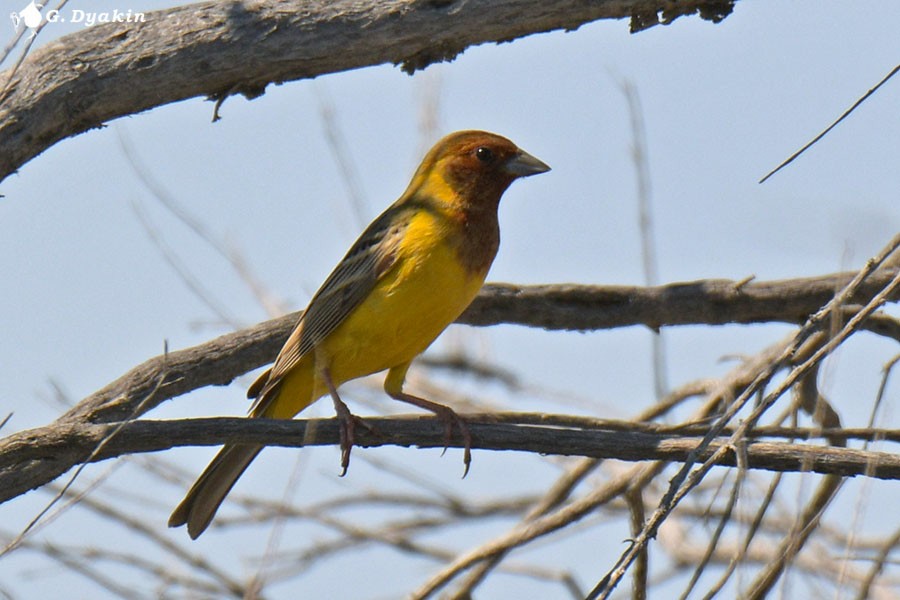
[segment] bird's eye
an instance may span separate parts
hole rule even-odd
[[[481,162],[486,163],[491,163],[494,159],[494,152],[490,148],[486,147],[478,147],[475,152],[476,156]]]

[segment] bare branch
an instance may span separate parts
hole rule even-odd
[[[881,572],[893,551],[900,543],[900,529],[897,529],[890,538],[887,538],[880,549],[869,571],[866,575],[856,597],[857,600],[864,600],[869,597],[870,592],[878,576]]]
[[[155,452],[186,445],[219,445],[225,443],[263,444],[273,446],[336,445],[340,440],[335,419],[281,420],[235,418],[207,418],[167,421],[144,420],[125,423],[91,424],[64,422],[10,436],[0,458],[0,501],[5,501],[49,481],[62,471],[85,460],[101,460],[134,453]],[[628,461],[660,460],[683,461],[697,449],[699,438],[674,435],[564,428],[554,423],[543,426],[508,423],[490,423],[491,415],[469,416],[474,449],[513,450],[543,454],[617,459]],[[851,476],[864,475],[882,479],[900,479],[900,455],[818,445],[804,445],[779,442],[748,442],[746,449],[748,468],[778,471],[804,471]],[[360,447],[392,445],[444,448],[444,432],[440,422],[430,417],[367,418],[377,433],[367,432],[356,437]],[[736,457],[732,447],[725,442],[714,441],[698,456],[701,461],[716,455],[718,465],[736,466]],[[459,439],[449,445],[462,446]]]
[[[52,480],[86,458],[84,449],[102,439],[92,435],[112,430],[81,426],[88,423],[119,422],[138,417],[165,400],[204,386],[226,384],[238,375],[270,361],[293,326],[297,315],[290,315],[181,351],[168,353],[148,361],[79,403],[56,423],[43,428],[16,433],[0,441],[0,487],[8,499]],[[850,279],[850,273],[818,278],[765,283],[748,283],[736,291],[730,282],[701,282],[646,288],[587,286],[489,286],[460,321],[483,325],[506,321],[552,328],[585,328],[634,324],[650,318],[659,322],[684,323],[699,319],[714,323],[763,318],[744,303],[745,296],[753,297],[753,304],[764,304],[767,297],[774,312],[766,318],[785,318],[805,301],[810,312],[822,298],[834,298],[835,285]],[[879,269],[864,280],[856,278],[853,297],[842,292],[842,300],[864,298],[886,284],[896,272]],[[816,471],[856,474],[854,466],[828,467],[827,453],[820,454]],[[678,449],[671,453],[635,454],[629,460],[657,459],[681,461]],[[573,448],[561,453],[602,457],[618,455]],[[414,433],[400,443],[430,445]],[[496,442],[495,449],[535,449],[527,445],[518,447]],[[572,418],[557,417],[558,422],[550,424],[543,415],[539,424],[557,426]],[[764,463],[763,468],[794,469],[792,459],[778,467]],[[172,444],[197,442],[195,438],[170,439]],[[157,440],[143,451],[166,448]],[[542,447],[537,452],[556,453],[558,449]],[[257,439],[265,443],[279,443],[266,436]],[[720,452],[724,465],[729,459],[726,452]],[[127,447],[124,451],[142,451],[141,447]],[[221,436],[205,443],[221,443]],[[719,435],[727,429],[720,423]],[[723,451],[731,447],[714,446]],[[717,402],[715,393],[709,394]]]
[[[4,91],[0,93],[0,181],[59,140],[102,126],[109,120],[200,95],[220,102],[235,93],[252,99],[263,94],[267,85],[387,63],[397,64],[410,73],[436,62],[450,60],[470,46],[510,40],[530,34],[560,29],[571,30],[597,19],[617,19],[640,16],[642,23],[657,23],[661,11],[665,21],[698,11],[703,18],[718,21],[730,14],[734,0],[683,0],[675,6],[668,0],[623,0],[588,2],[577,0],[508,0],[501,2],[482,0],[393,0],[389,2],[359,2],[352,0],[265,0],[198,3],[144,14],[144,23],[112,23],[91,27],[59,39],[30,54],[16,71],[0,73]]]
[[[619,84],[620,89],[626,100],[629,111],[632,141],[632,158],[636,178],[638,214],[638,224],[641,242],[641,257],[645,285],[654,286],[659,284],[657,253],[652,205],[652,189],[643,110],[636,85],[625,78]],[[656,397],[661,398],[667,394],[669,387],[667,373],[668,363],[666,359],[665,343],[660,331],[655,331],[651,340],[654,387]],[[634,594],[635,598],[645,596],[635,590]]]
[[[564,528],[581,519],[598,508],[613,501],[628,490],[644,486],[663,471],[663,464],[658,462],[633,467],[594,488],[585,495],[554,511],[531,520],[523,521],[506,533],[457,557],[412,593],[410,597],[416,600],[421,600],[432,595],[459,573],[477,563],[508,552],[512,549],[522,546],[530,541]]]
[[[823,477],[813,498],[797,517],[795,525],[779,546],[777,554],[765,566],[757,576],[746,594],[747,599],[764,600],[783,572],[794,560],[809,537],[815,530],[825,509],[837,493],[843,482],[842,477],[832,476]]]
[[[520,286],[508,284],[488,284],[457,322],[479,326],[509,323],[554,330],[588,330],[640,325],[656,328],[667,325],[781,322],[800,322],[834,297],[835,291],[845,286],[855,273],[842,273],[819,277],[746,284],[737,289],[730,280],[708,280],[651,287],[567,285]],[[203,344],[150,359],[82,401],[62,418],[101,422],[121,420],[132,414],[136,406],[144,401],[147,411],[166,400],[205,386],[228,384],[240,375],[271,362],[301,314],[294,313],[215,339]],[[897,272],[883,269],[869,276],[848,301],[863,300],[876,293],[891,281]],[[870,328],[876,333],[900,339],[900,324],[886,316]],[[146,400],[149,393],[155,390],[152,402]]]
[[[813,145],[826,135],[848,116],[859,106],[900,70],[900,65],[896,65],[880,82],[861,97],[836,120],[824,130],[779,165],[764,176],[758,183],[763,183],[780,170],[792,162]]]
[[[646,600],[648,584],[649,562],[649,548],[645,547],[639,555],[636,560],[632,575],[632,600]],[[645,517],[645,505],[642,488],[634,488],[625,493],[624,497],[629,509],[631,520],[630,526],[632,535],[637,536],[643,528]]]
[[[697,459],[690,455],[670,482],[668,490],[632,546],[622,554],[618,562],[597,584],[588,596],[592,598],[608,598],[641,550],[657,532],[660,525],[684,497],[700,482],[725,453],[733,452],[736,445],[744,440],[747,433],[787,390],[814,370],[817,364],[854,333],[870,314],[882,307],[888,297],[892,297],[900,286],[900,274],[894,276],[836,333],[803,362],[792,367],[787,376],[763,396],[763,388],[782,367],[792,364],[793,356],[811,336],[821,333],[822,326],[830,323],[849,299],[857,295],[860,288],[900,246],[900,235],[896,235],[876,256],[867,261],[863,268],[824,306],[811,316],[794,335],[781,354],[761,370],[752,383],[741,391],[693,451],[697,454],[705,452],[709,444],[757,392],[762,396],[748,416],[742,421],[728,441],[694,470],[691,470]]]

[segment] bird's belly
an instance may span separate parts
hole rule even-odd
[[[333,379],[336,384],[407,363],[427,348],[441,332],[461,314],[473,299],[483,283],[485,274],[467,272],[459,262],[454,251],[442,245],[425,252],[397,261],[397,265],[381,279],[372,292],[332,334],[321,343],[320,350],[328,362]]]

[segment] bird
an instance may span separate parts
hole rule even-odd
[[[464,420],[450,407],[409,394],[402,387],[412,360],[420,354],[464,311],[479,292],[499,248],[498,202],[514,180],[550,171],[549,166],[498,134],[468,129],[450,134],[439,140],[425,156],[404,193],[365,229],[310,301],[272,365],[248,388],[248,398],[255,400],[248,415],[254,418],[289,419],[326,394],[333,402],[339,423],[342,475],[347,472],[356,423],[366,423],[351,413],[337,391],[347,381],[387,370],[383,387],[389,397],[431,411],[443,422],[445,447],[449,444],[455,425],[464,443],[464,465],[467,473],[471,459],[471,436]],[[223,500],[264,445],[228,444],[221,449],[174,510],[167,524],[171,527],[186,525],[189,536],[194,540],[206,530]]]

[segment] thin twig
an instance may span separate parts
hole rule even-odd
[[[788,363],[792,355],[821,324],[827,323],[832,311],[837,309],[856,293],[858,286],[884,262],[900,245],[900,235],[896,235],[877,256],[869,260],[848,285],[843,288],[831,301],[810,317],[778,359],[765,368],[745,390],[741,393],[713,426],[697,447],[697,452],[705,449],[722,429],[782,366]],[[649,541],[672,510],[703,478],[716,463],[727,451],[727,446],[722,446],[696,470],[692,471],[694,460],[688,459],[671,482],[668,491],[632,546],[624,552],[617,563],[598,583],[589,595],[590,598],[608,598],[640,551]],[[900,276],[896,276],[878,293],[832,338],[804,363],[793,368],[784,380],[768,393],[729,439],[732,446],[743,438],[768,408],[792,386],[855,331],[864,319],[881,306],[900,283]]]
[[[580,519],[625,492],[631,485],[640,486],[651,480],[659,474],[661,468],[655,463],[651,465],[640,465],[628,470],[576,500],[552,513],[521,525],[491,542],[457,557],[410,595],[411,599],[423,599],[429,597],[459,572],[480,561],[490,558],[499,553],[504,553],[513,548],[519,547],[532,540],[567,526]]]
[[[0,551],[0,558],[7,554],[16,548],[28,534],[50,510],[58,502],[62,499],[81,473],[92,461],[102,453],[109,442],[124,428],[130,423],[132,419],[128,419],[116,424],[104,435],[98,441],[88,455],[85,461],[80,464],[68,480],[54,497],[25,527],[17,536]],[[131,418],[135,418],[140,414],[144,404],[149,402],[158,389],[158,384],[163,381],[165,377],[159,377],[157,384],[146,397],[135,409]]]
[[[876,580],[886,564],[887,564],[891,554],[900,544],[900,529],[897,529],[891,537],[885,540],[877,555],[872,562],[872,564],[859,589],[855,600],[865,600],[870,597],[870,592]]]
[[[131,169],[147,192],[165,209],[225,261],[245,284],[270,317],[280,316],[286,312],[285,304],[267,288],[248,266],[245,259],[233,246],[226,243],[213,234],[202,220],[192,215],[154,175],[141,159],[125,127],[118,124],[115,128],[120,149]],[[161,235],[152,227],[147,216],[141,211],[140,218],[152,241],[158,246],[164,257],[195,294],[204,292],[200,299],[212,307],[221,318],[233,325],[235,320],[221,315],[224,309],[188,270],[184,263],[164,242]],[[138,203],[132,198],[133,205]]]
[[[696,567],[680,598],[686,600],[708,565],[717,547],[726,527],[731,521],[733,511],[739,499],[747,472],[745,445],[739,443],[735,449],[738,464],[736,478],[721,516],[708,544],[706,551]]]
[[[151,220],[137,198],[130,196],[130,204],[139,223],[152,243],[157,249],[164,260],[193,295],[221,320],[233,329],[239,329],[241,325],[237,318],[232,315],[224,303],[218,300],[214,295],[190,269],[177,252],[167,244],[159,230]]]
[[[879,83],[860,98],[835,121],[828,127],[777,167],[771,171],[758,182],[763,183],[773,175],[792,162],[810,147],[816,143],[826,135],[867,99],[900,70],[900,65],[897,65]]]
[[[367,224],[370,218],[368,214],[367,206],[360,182],[360,177],[345,137],[337,121],[335,105],[321,82],[315,81],[313,87],[326,140],[331,155],[340,171],[340,179],[345,188],[349,202],[354,222],[358,229],[363,229]]]
[[[769,561],[751,584],[747,593],[741,596],[753,600],[762,600],[767,597],[772,588],[785,569],[790,566],[801,549],[815,529],[825,510],[835,496],[842,485],[843,479],[837,476],[827,476],[822,479],[813,498],[798,516],[795,526],[782,542],[773,559]]]
[[[226,571],[215,566],[201,554],[189,552],[166,535],[164,531],[140,516],[133,515],[119,509],[114,504],[101,501],[96,498],[77,493],[69,488],[60,487],[55,491],[64,496],[77,496],[80,505],[95,513],[103,516],[125,528],[134,534],[150,541],[180,562],[188,565],[192,568],[205,574],[215,581],[230,594],[239,598],[245,594],[247,587],[230,576]]]
[[[641,243],[641,254],[644,277],[644,283],[649,286],[657,285],[659,280],[653,221],[653,212],[651,204],[652,192],[644,117],[639,95],[636,86],[630,81],[626,79],[619,82],[619,87],[627,102],[630,119],[632,142],[632,157],[637,183],[638,220]],[[664,338],[661,331],[657,330],[651,339],[652,349],[652,360],[655,397],[662,398],[668,393],[667,366]]]
[[[733,554],[724,573],[720,577],[709,589],[702,600],[710,600],[715,597],[728,581],[738,565],[743,564],[753,540],[760,529],[782,479],[782,473],[777,473],[772,479],[764,496],[748,529],[743,542]]]
[[[649,549],[644,547],[644,551],[637,556],[632,576],[632,600],[645,600],[648,596]],[[639,488],[631,488],[624,496],[629,509],[631,533],[632,536],[637,536],[644,526],[645,514],[645,507],[643,497],[643,490]]]

